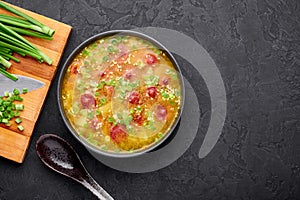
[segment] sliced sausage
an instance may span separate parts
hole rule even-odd
[[[99,128],[99,122],[98,118],[93,118],[90,122],[89,124],[92,129],[95,130]]]
[[[81,97],[81,104],[84,109],[86,109],[94,107],[96,104],[96,102],[94,96],[90,94],[83,94]]]
[[[124,127],[122,125],[116,124],[118,125],[113,126],[110,131],[110,136],[113,141],[117,143],[119,143],[126,140],[127,136],[127,134]]]
[[[159,80],[159,84],[163,86],[165,86],[169,85],[170,79],[169,77],[163,77]]]
[[[153,98],[155,98],[158,92],[156,88],[157,87],[148,87],[147,90],[148,97],[149,96]]]
[[[156,118],[160,121],[166,120],[167,113],[167,109],[163,106],[162,105],[158,105],[156,111]]]
[[[148,53],[150,54],[146,54],[146,60],[147,64],[152,65],[156,63],[157,63],[158,60],[156,56],[152,54]]]
[[[139,94],[137,91],[132,91],[129,96],[128,98],[128,102],[132,104],[138,104],[140,99]]]

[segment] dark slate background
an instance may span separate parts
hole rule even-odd
[[[117,171],[105,166],[93,158],[69,133],[60,116],[56,99],[58,75],[54,80],[42,112],[39,119],[24,163],[20,165],[0,157],[0,200],[20,199],[29,200],[46,199],[50,200],[83,199],[96,199],[91,193],[77,183],[46,168],[37,157],[34,146],[38,136],[47,133],[59,134],[73,145],[90,173],[116,199],[161,199],[165,200],[198,199],[239,199],[243,200],[258,199],[300,199],[300,63],[300,2],[296,0],[193,0],[186,1],[150,0],[139,1],[119,0],[32,0],[28,1],[16,0],[9,0],[9,2],[71,25],[73,29],[62,60],[62,64],[74,48],[90,36],[110,29],[130,29],[136,27],[152,26],[170,28],[184,33],[199,42],[207,50],[218,66],[225,84],[228,103],[228,112],[222,135],[212,152],[205,158],[200,160],[197,155],[208,126],[210,115],[210,99],[204,82],[199,74],[184,60],[177,56],[180,65],[184,66],[183,73],[193,86],[197,94],[201,112],[200,119],[199,135],[185,154],[170,166],[155,172],[143,174],[131,174]]]

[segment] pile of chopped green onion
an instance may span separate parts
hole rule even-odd
[[[20,91],[16,89],[14,89],[13,92],[6,92],[5,91],[4,96],[0,96],[0,122],[1,124],[5,124],[7,126],[11,126],[12,122],[11,124],[12,119],[15,119],[15,123],[18,124],[17,128],[21,131],[25,130],[21,124],[22,120],[20,117],[20,111],[24,110],[24,104],[21,103],[23,100],[21,96],[20,95]],[[28,91],[25,87],[22,92],[24,95]]]
[[[4,9],[15,15],[15,16],[0,14],[0,74],[4,75],[12,80],[16,81],[17,77],[5,71],[11,67],[11,63],[8,61],[12,60],[16,62],[20,62],[20,60],[14,57],[13,54],[14,52],[19,54],[22,56],[29,56],[34,58],[40,62],[45,62],[50,65],[52,64],[52,59],[47,56],[40,50],[21,35],[25,35],[44,39],[51,40],[55,30],[51,29],[33,18],[22,12],[14,8],[0,0],[0,8]]]

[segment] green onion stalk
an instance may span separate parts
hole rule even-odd
[[[27,54],[35,58],[40,61],[40,62],[44,61],[48,64],[51,65],[52,63],[52,59],[50,58],[36,47],[23,37],[14,31],[9,28],[5,25],[1,23],[0,24],[0,30],[4,36],[5,37],[0,37],[0,40],[7,43],[8,40],[10,40],[9,44],[10,43],[14,46],[20,47],[25,49],[28,53]],[[37,57],[35,56],[33,56],[33,54],[38,55],[42,58],[41,59],[37,59]],[[10,48],[7,45],[3,46],[1,44],[3,44],[4,43],[0,43],[0,47],[1,46]],[[21,51],[22,53],[22,50],[18,50]]]
[[[18,16],[12,16],[4,14],[0,14],[0,74],[4,75],[14,81],[18,80],[18,78],[12,74],[7,71],[11,66],[10,59],[16,62],[20,62],[20,60],[13,56],[13,52],[14,52],[22,56],[30,56],[40,62],[45,62],[51,66],[53,60],[22,36],[25,35],[44,39],[51,40],[55,30],[51,29],[33,18],[22,12],[18,10],[0,0],[0,7]]]
[[[39,27],[40,27],[41,31],[42,32],[50,36],[54,36],[53,35],[55,32],[56,31],[52,29],[38,21],[24,13],[6,4],[1,1],[0,2],[0,7],[14,14],[24,18],[33,24]]]

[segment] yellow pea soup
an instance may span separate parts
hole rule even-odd
[[[147,148],[161,140],[170,130],[179,116],[182,102],[182,85],[179,72],[165,52],[147,40],[136,36],[128,35],[112,35],[97,40],[83,49],[72,61],[67,70],[62,83],[62,105],[66,115],[70,122],[72,127],[79,135],[83,139],[95,147],[108,152],[126,153],[140,151]]]

